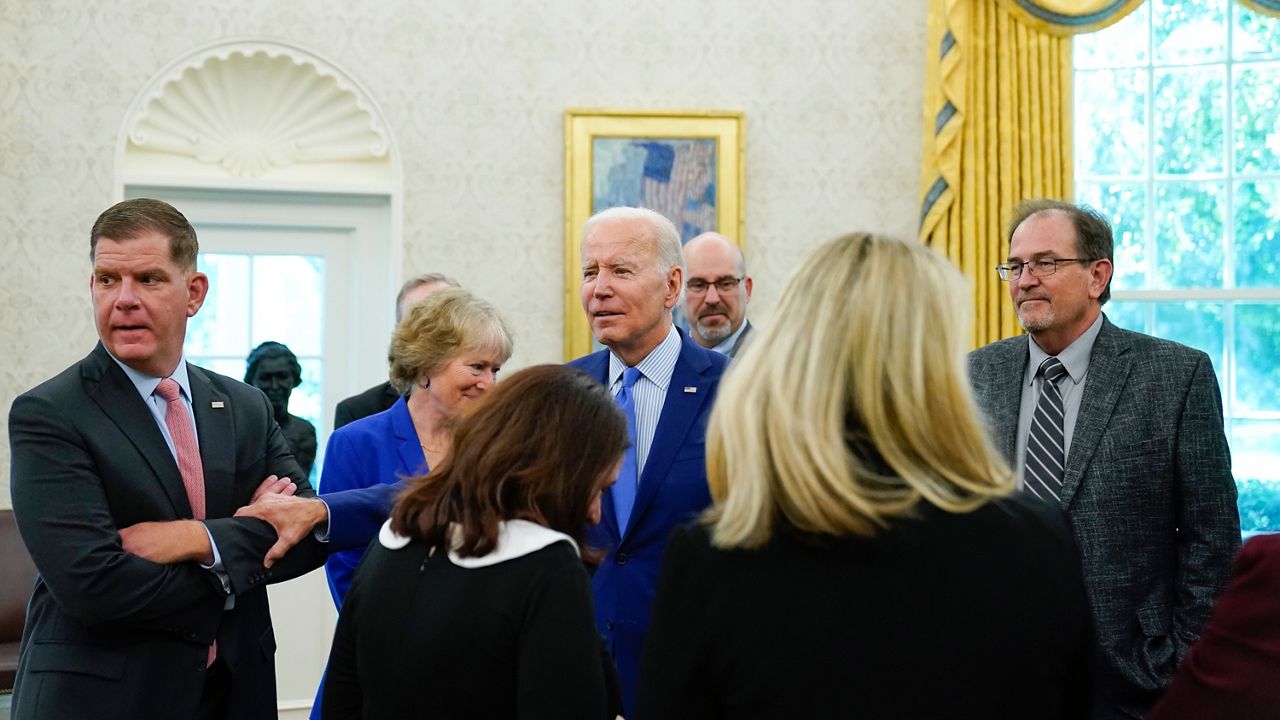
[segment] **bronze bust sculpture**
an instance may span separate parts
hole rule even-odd
[[[314,426],[306,420],[288,413],[288,405],[292,390],[301,384],[301,367],[295,355],[286,345],[272,341],[266,341],[253,349],[246,360],[247,366],[244,381],[262,390],[272,405],[275,418],[296,460],[306,476],[310,476],[317,449],[317,438]]]

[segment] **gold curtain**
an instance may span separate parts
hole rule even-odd
[[[1280,0],[1236,0],[1241,4],[1259,13],[1280,18]]]
[[[1013,206],[1021,200],[1040,197],[1068,198],[1072,195],[1071,62],[1070,34],[1098,28],[1119,20],[1142,0],[1072,2],[1065,0],[931,0],[926,40],[925,116],[920,239],[948,255],[972,283],[975,318],[972,341],[975,347],[1020,332],[1005,288],[993,269],[1005,256],[1003,230]]]

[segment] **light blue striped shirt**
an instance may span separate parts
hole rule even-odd
[[[681,349],[681,339],[673,324],[666,338],[636,366],[642,375],[632,388],[636,417],[636,464],[637,478],[642,476],[645,465],[662,411],[668,389]],[[622,386],[622,375],[627,365],[610,350],[609,361],[609,387],[615,398]]]

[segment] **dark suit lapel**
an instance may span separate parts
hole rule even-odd
[[[204,477],[206,509],[206,516],[210,518],[229,517],[234,513],[232,494],[234,490],[235,471],[234,450],[235,446],[233,412],[229,398],[215,387],[208,376],[198,367],[188,364],[187,368]]]
[[[743,330],[732,348],[726,355],[730,358],[736,358],[736,356],[742,349],[748,337],[753,329],[751,323],[747,321]]]
[[[648,506],[659,492],[666,479],[675,456],[684,443],[692,424],[710,395],[710,380],[700,374],[711,366],[705,355],[708,351],[695,346],[681,333],[682,348],[671,378],[660,417],[640,481],[636,499],[628,526],[629,530],[638,526]]]
[[[1027,344],[1029,340],[1024,338],[1021,342],[1008,343],[992,361],[990,381],[987,386],[985,404],[988,410],[994,438],[1002,455],[1011,463],[1016,462],[1018,425],[1021,408],[1021,392],[1029,356]]]
[[[1083,475],[1094,455],[1112,415],[1131,369],[1131,362],[1128,356],[1129,344],[1119,330],[1105,318],[1090,356],[1086,379],[1065,468],[1062,502],[1064,508],[1069,506],[1080,485]]]
[[[130,380],[100,344],[82,364],[82,377],[86,384],[86,394],[121,431],[129,440],[151,468],[161,486],[171,502],[177,517],[191,517],[192,513],[177,465],[151,412]]]

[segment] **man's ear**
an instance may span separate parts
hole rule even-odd
[[[1108,287],[1113,275],[1114,268],[1111,260],[1105,259],[1101,259],[1092,263],[1090,270],[1091,275],[1090,280],[1089,295],[1091,299],[1099,299]]]
[[[666,278],[667,286],[664,298],[664,307],[671,310],[679,300],[681,290],[683,286],[683,269],[678,264],[670,269]]]
[[[748,302],[751,297],[753,290],[753,278],[747,275],[743,281],[745,289],[745,297]]]
[[[193,272],[187,277],[186,282],[189,295],[187,306],[187,317],[193,317],[199,310],[202,306],[207,296],[209,285],[208,278],[204,273],[198,272]]]

